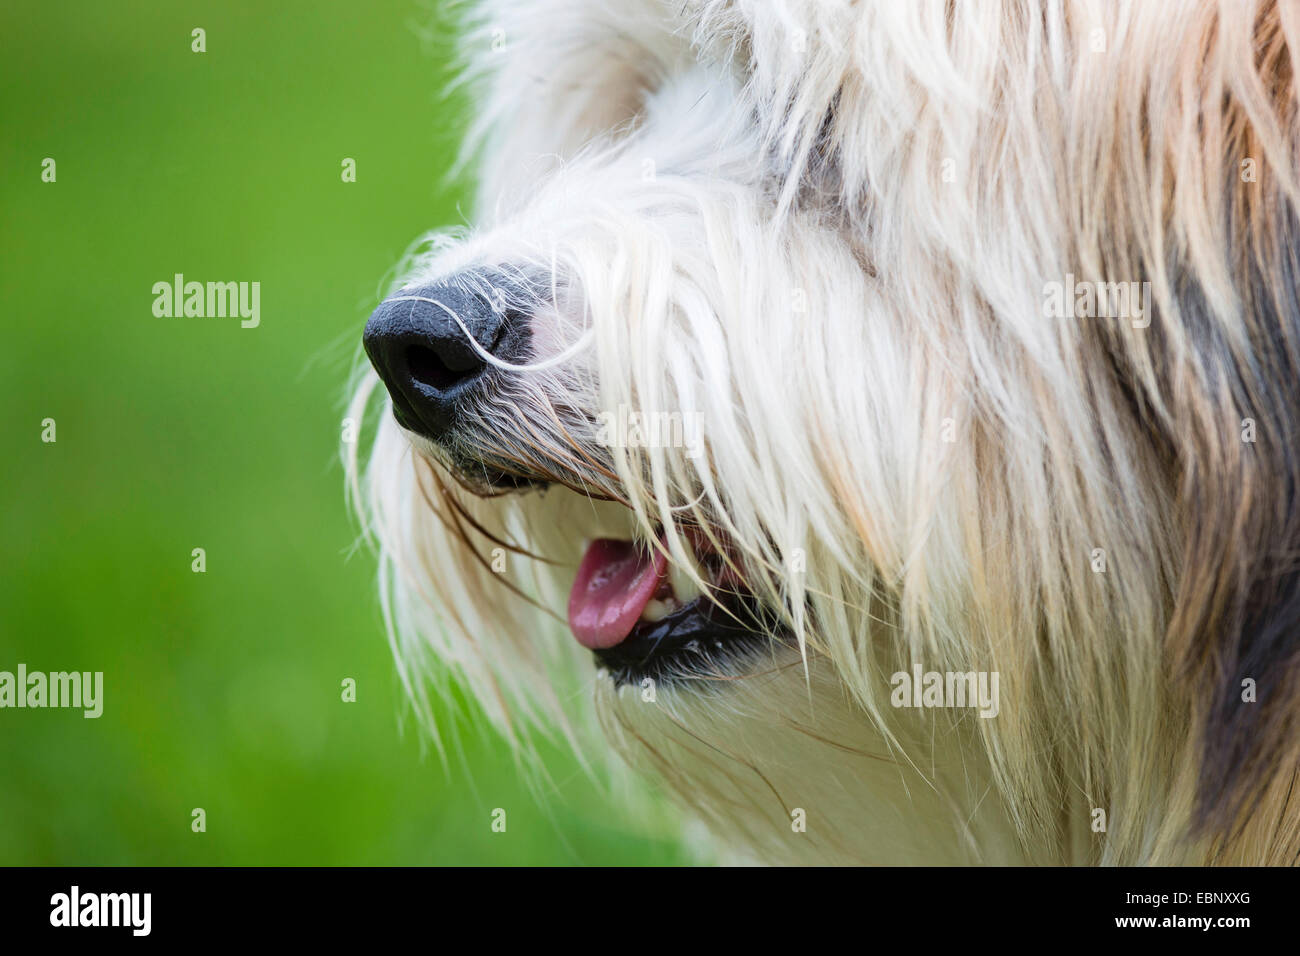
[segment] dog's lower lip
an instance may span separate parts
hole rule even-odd
[[[625,539],[597,539],[588,545],[576,575],[569,605],[569,623],[578,642],[592,651],[617,685],[639,682],[648,677],[657,680],[688,680],[735,670],[736,657],[761,647],[770,639],[754,597],[741,586],[735,570],[698,532],[686,531],[696,572],[707,585],[703,594],[692,577],[670,565],[663,537],[655,547]]]
[[[647,678],[663,681],[709,677],[720,672],[739,655],[755,652],[772,639],[758,623],[759,616],[750,596],[736,592],[720,595],[717,603],[706,596],[701,596],[657,621],[638,621],[628,636],[613,646],[594,651],[596,659],[609,673],[616,685],[639,683]]]

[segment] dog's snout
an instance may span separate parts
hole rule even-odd
[[[492,370],[487,355],[509,360],[517,356],[521,322],[516,314],[506,308],[500,295],[494,297],[456,283],[449,283],[402,289],[383,301],[368,320],[363,336],[365,350],[393,399],[394,415],[403,426],[437,442],[446,439],[467,406],[481,390]]]

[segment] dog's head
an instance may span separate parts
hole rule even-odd
[[[1295,229],[1298,176],[1291,55],[1300,25],[1275,6],[1027,4],[769,3],[523,0],[486,5],[466,31],[482,105],[473,150],[482,190],[473,231],[434,236],[366,326],[364,345],[375,369],[357,409],[381,380],[389,394],[360,496],[381,548],[391,630],[414,697],[430,652],[451,661],[508,733],[573,713],[575,692],[594,681],[597,718],[624,754],[658,771],[717,829],[777,858],[822,860],[1137,861],[1276,858],[1297,848],[1296,816],[1281,797],[1294,773],[1298,525],[1294,505],[1300,418]],[[1263,805],[1272,833],[1244,822]]]

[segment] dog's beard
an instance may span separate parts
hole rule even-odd
[[[471,676],[477,666],[490,700],[515,702],[497,715],[511,732],[526,734],[530,698],[563,726],[591,722],[627,764],[667,784],[685,806],[708,823],[723,859],[816,863],[1017,862],[1047,851],[1019,847],[1011,821],[1001,813],[974,817],[953,807],[977,807],[990,785],[990,769],[980,761],[973,722],[941,711],[898,728],[900,736],[879,732],[842,680],[811,621],[801,648],[788,628],[789,611],[768,615],[769,629],[748,631],[746,641],[715,652],[671,658],[669,668],[622,672],[585,657],[569,633],[563,610],[586,540],[663,537],[662,525],[646,526],[622,501],[590,496],[558,483],[522,491],[468,491],[445,465],[418,454],[413,463],[425,507],[416,510],[425,522],[437,510],[437,554],[451,557],[455,575],[448,581],[429,568],[419,578],[443,580],[445,588],[419,602],[435,601],[455,624],[441,656],[452,653]],[[587,718],[587,699],[568,695],[573,671],[595,675]],[[882,620],[893,611],[879,602],[871,614]],[[551,714],[557,692],[565,695],[560,715]],[[929,759],[919,767],[908,758],[923,752]],[[528,684],[506,688],[522,674]],[[679,524],[685,547],[691,533]],[[484,653],[465,656],[470,644]],[[860,820],[863,805],[876,810]]]

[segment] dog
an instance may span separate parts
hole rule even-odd
[[[356,389],[349,416],[378,424],[347,451],[350,491],[379,552],[382,602],[400,672],[418,712],[428,716],[434,660],[444,661],[516,747],[555,733],[586,749],[595,727],[609,752],[660,783],[709,832],[719,858],[789,864],[1294,864],[1300,851],[1300,509],[1300,256],[1296,72],[1300,9],[1274,0],[893,2],[876,0],[488,0],[465,11],[461,44],[475,109],[463,161],[479,184],[473,225],[427,235],[366,325],[362,343],[374,369]]]

